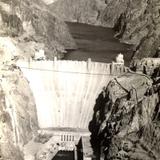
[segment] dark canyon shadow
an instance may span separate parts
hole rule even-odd
[[[52,160],[74,160],[74,153],[71,151],[59,151],[55,156],[55,158],[54,156]]]
[[[91,121],[90,122],[88,128],[89,126],[89,130],[91,133],[91,140],[90,140],[94,153],[95,158],[93,159],[98,160],[100,159],[100,154],[101,136],[100,137],[99,132],[101,121],[102,123],[105,118],[105,107],[108,100],[108,96],[106,96],[106,92],[104,87],[102,92],[101,92],[96,100],[96,103],[93,110],[94,110],[93,116]]]

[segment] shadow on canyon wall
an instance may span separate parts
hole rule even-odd
[[[93,110],[94,111],[92,119],[90,122],[88,127],[90,132],[91,132],[91,139],[90,141],[93,149],[94,155],[97,158],[95,159],[100,159],[100,144],[101,146],[100,141],[101,141],[99,136],[98,135],[98,134],[100,127],[101,122],[103,121],[105,117],[104,116],[106,102],[108,101],[107,96],[104,95],[105,93],[104,89],[98,96],[97,100],[96,98],[96,103]]]
[[[144,160],[159,160],[160,156],[159,140],[160,136],[159,132],[160,128],[159,123],[160,112],[159,93],[160,71],[159,73],[160,68],[156,69],[151,77],[136,73],[130,72],[123,75],[116,79],[114,79],[108,84],[107,88],[102,91],[96,100],[93,117],[89,125],[89,129],[91,133],[91,141],[96,159],[100,159],[100,156],[107,160],[113,159],[114,160],[118,159],[123,160],[129,159]],[[125,86],[128,92],[124,91],[123,87],[120,86]],[[120,81],[121,85],[118,85]]]

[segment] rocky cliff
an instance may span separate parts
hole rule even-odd
[[[108,160],[115,160],[119,159],[124,160],[156,160],[160,159],[160,155],[159,140],[160,136],[159,119],[159,82],[157,79],[153,82],[153,80],[147,76],[142,74],[130,72],[111,81],[106,88],[100,95],[97,100],[95,107],[95,113],[92,121],[90,124],[90,128],[92,132],[92,144],[95,149],[95,154],[100,155]],[[159,77],[159,72],[157,72],[156,76]],[[99,148],[99,150],[96,149]]]
[[[37,117],[36,112],[36,108],[32,93],[29,87],[28,82],[23,76],[22,72],[17,68],[11,65],[7,66],[8,65],[1,67],[0,80],[0,158],[3,160],[23,160],[23,145],[27,143],[28,141],[32,139],[38,128]]]
[[[160,38],[160,4],[159,0],[141,0],[143,1],[135,0],[130,0],[126,1],[118,0],[78,0],[80,1],[72,0],[59,0],[50,5],[53,11],[60,17],[65,20],[70,21],[74,21],[83,23],[87,23],[97,25],[114,28],[116,32],[116,37],[120,39],[123,42],[135,45],[134,53],[135,51],[134,56],[138,58],[149,57],[153,57],[159,50]]]
[[[0,34],[1,42],[0,40],[1,52],[7,48],[8,51],[10,48],[10,53],[12,56],[16,56],[28,58],[29,57],[34,56],[34,53],[40,50],[44,50],[44,52],[47,58],[52,58],[55,56],[61,57],[61,54],[65,52],[66,49],[74,49],[75,45],[74,41],[71,36],[65,23],[56,18],[51,12],[49,12],[46,6],[43,2],[34,0],[32,1],[27,0],[23,1],[19,0],[8,0],[6,1],[2,0],[0,3]],[[9,56],[9,53],[6,54]]]
[[[152,0],[148,1],[148,0],[137,1],[133,0],[125,1],[111,1],[109,0],[105,2],[107,4],[106,8],[103,12],[101,19],[103,25],[111,27],[114,27],[117,33],[117,37],[121,39],[122,41],[127,43],[134,44],[135,46],[135,57],[141,58],[144,57],[151,57],[155,55],[158,49],[160,40],[159,38],[160,36],[160,2],[157,0]]]
[[[23,150],[23,146],[31,140],[36,133],[38,126],[36,108],[33,96],[28,82],[25,78],[20,69],[14,65],[17,60],[21,58],[24,59],[28,59],[34,57],[35,54],[43,51],[46,57],[47,58],[51,59],[55,56],[60,57],[62,56],[66,49],[75,49],[75,44],[71,36],[65,23],[56,18],[53,14],[48,11],[46,6],[43,2],[35,0],[29,1],[31,0],[0,0],[0,53],[1,57],[0,62],[0,127],[0,159],[5,160],[24,160]]]
[[[54,13],[63,20],[66,21],[77,22],[81,23],[85,23],[95,25],[97,25],[101,23],[99,20],[99,15],[100,17],[101,11],[103,11],[105,9],[106,5],[104,1],[104,0],[67,0],[58,0],[50,4],[48,4],[48,5],[52,12]]]

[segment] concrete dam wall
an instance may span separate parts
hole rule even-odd
[[[82,61],[56,61],[20,61],[16,64],[22,69],[24,75],[28,80],[31,88],[33,92],[36,103],[37,108],[38,120],[40,128],[73,128],[88,129],[88,125],[92,117],[93,113],[93,109],[96,102],[96,99],[102,90],[104,86],[106,86],[111,79],[125,72],[124,64],[112,63],[103,63],[93,62],[88,59],[88,62]]]

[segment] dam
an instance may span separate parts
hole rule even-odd
[[[160,90],[160,4],[159,0],[149,1],[83,0],[0,0],[0,7],[0,95],[0,160],[119,160],[133,159],[150,160],[160,160]]]
[[[45,60],[39,61],[32,60],[26,61],[18,61],[17,64],[20,68],[25,76],[29,82],[30,87],[33,93],[36,105],[39,128],[40,128],[40,133],[48,135],[52,135],[52,137],[43,148],[37,155],[39,157],[43,157],[43,155],[48,155],[48,159],[51,160],[55,155],[55,159],[62,155],[67,159],[66,155],[57,151],[74,151],[74,155],[78,154],[76,147],[82,137],[82,145],[84,145],[83,150],[86,150],[86,156],[90,151],[93,155],[90,144],[90,140],[89,124],[93,117],[94,109],[95,104],[96,106],[96,100],[103,91],[111,79],[115,78],[122,74],[124,74],[127,70],[123,63],[117,62],[108,63],[96,62],[92,62],[90,58],[86,61],[58,60],[55,57],[54,61],[49,61]],[[59,144],[55,149],[51,146],[55,146],[55,144]],[[47,152],[49,147],[52,152]]]
[[[67,23],[71,33],[76,42],[77,46],[77,50],[68,50],[63,59],[58,61],[55,56],[54,60],[46,60],[43,49],[37,52],[37,59],[18,60],[17,64],[28,81],[34,97],[36,105],[37,114],[39,129],[39,133],[42,137],[45,135],[52,136],[48,143],[41,147],[43,148],[36,153],[35,153],[40,160],[42,156],[44,160],[61,159],[67,159],[74,152],[74,160],[81,156],[80,160],[84,159],[91,158],[93,154],[92,148],[90,142],[90,136],[89,125],[93,117],[95,105],[97,105],[99,96],[103,95],[105,88],[111,79],[115,78],[123,74],[127,71],[127,65],[131,58],[131,46],[125,44],[119,43],[119,40],[115,39],[113,30],[102,27],[97,27],[85,24]],[[121,61],[117,61],[116,56],[121,55]],[[65,153],[69,151],[69,154]]]
[[[106,86],[111,79],[125,72],[124,64],[118,63],[107,63],[93,62],[89,59],[88,61],[82,61],[56,60],[52,61],[21,61],[16,64],[21,68],[24,75],[28,80],[36,102],[37,110],[38,117],[39,127],[43,129],[46,128],[76,128],[83,129],[87,130],[89,122],[92,118],[93,113],[93,109],[96,102],[96,99],[102,90],[104,86]]]

